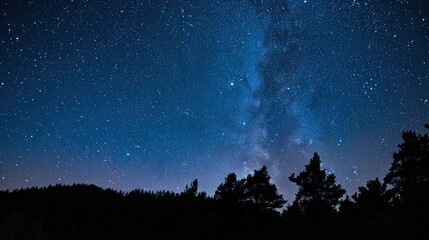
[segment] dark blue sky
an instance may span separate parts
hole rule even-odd
[[[286,177],[303,170],[314,152],[320,152],[323,168],[337,176],[337,180],[351,195],[369,179],[383,178],[389,168],[402,131],[410,129],[420,131],[429,120],[429,4],[424,0],[405,1],[389,0],[275,0],[207,1],[187,0],[165,1],[91,1],[87,0],[27,1],[14,0],[1,2],[0,42],[0,190],[53,184],[91,183],[120,190],[142,189],[183,191],[185,185],[195,178],[199,179],[200,189],[211,195],[230,171],[243,177],[266,164],[273,181],[288,200],[292,199],[296,189]]]

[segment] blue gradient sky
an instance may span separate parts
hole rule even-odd
[[[165,1],[86,1],[82,0],[56,1],[13,1],[1,2],[0,42],[0,190],[54,184],[90,183],[120,190],[142,189],[183,191],[185,185],[195,178],[199,179],[200,189],[211,195],[230,171],[242,177],[265,165],[281,193],[290,201],[296,190],[287,178],[292,174],[302,171],[315,151],[320,152],[323,168],[337,176],[337,180],[351,195],[369,179],[383,178],[389,168],[402,131],[410,129],[420,131],[429,120],[429,5],[425,0],[407,1],[277,0],[205,1],[187,0]]]

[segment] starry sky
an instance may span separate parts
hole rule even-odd
[[[198,177],[200,190],[212,195],[228,173],[235,172],[241,179],[263,165],[267,166],[273,181],[287,200],[292,201],[297,189],[287,178],[292,174],[301,172],[315,151],[321,155],[322,167],[334,175],[350,196],[370,179],[383,178],[389,169],[393,154],[401,140],[401,131],[411,129],[420,131],[429,120],[429,2],[422,0],[174,0],[167,1],[145,0],[64,0],[44,1],[3,0],[0,10],[0,190],[54,184],[86,183],[126,191],[135,189],[183,191],[186,184]]]

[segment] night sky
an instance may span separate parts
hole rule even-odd
[[[329,173],[333,173],[349,195],[375,177],[383,178],[389,169],[393,154],[401,140],[401,131],[411,129],[420,132],[429,120],[429,2],[425,0],[258,0],[174,0],[166,1],[72,0],[34,1],[3,0],[0,10],[0,189],[80,183],[95,184],[101,187],[127,191],[135,189],[183,191],[185,185],[198,177],[200,190],[212,195],[228,173],[235,172],[241,178],[266,164],[273,181],[287,200],[292,200],[297,190],[287,178],[292,174],[301,172],[315,151],[320,154],[323,166]]]

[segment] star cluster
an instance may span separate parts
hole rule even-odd
[[[296,189],[288,180],[289,175],[302,171],[314,152],[319,152],[324,167],[351,193],[371,179],[384,177],[390,166],[392,153],[397,150],[401,131],[411,129],[420,131],[429,120],[429,4],[424,0],[407,1],[353,0],[265,0],[216,1],[184,0],[160,1],[99,1],[77,0],[47,1],[18,1],[1,2],[0,40],[0,189],[7,189],[54,184],[92,183],[100,186],[123,190],[141,189],[182,191],[185,185],[195,178],[200,179],[200,189],[211,195],[229,172],[236,172],[241,178],[263,165],[267,166],[273,181],[287,199],[293,198]]]

